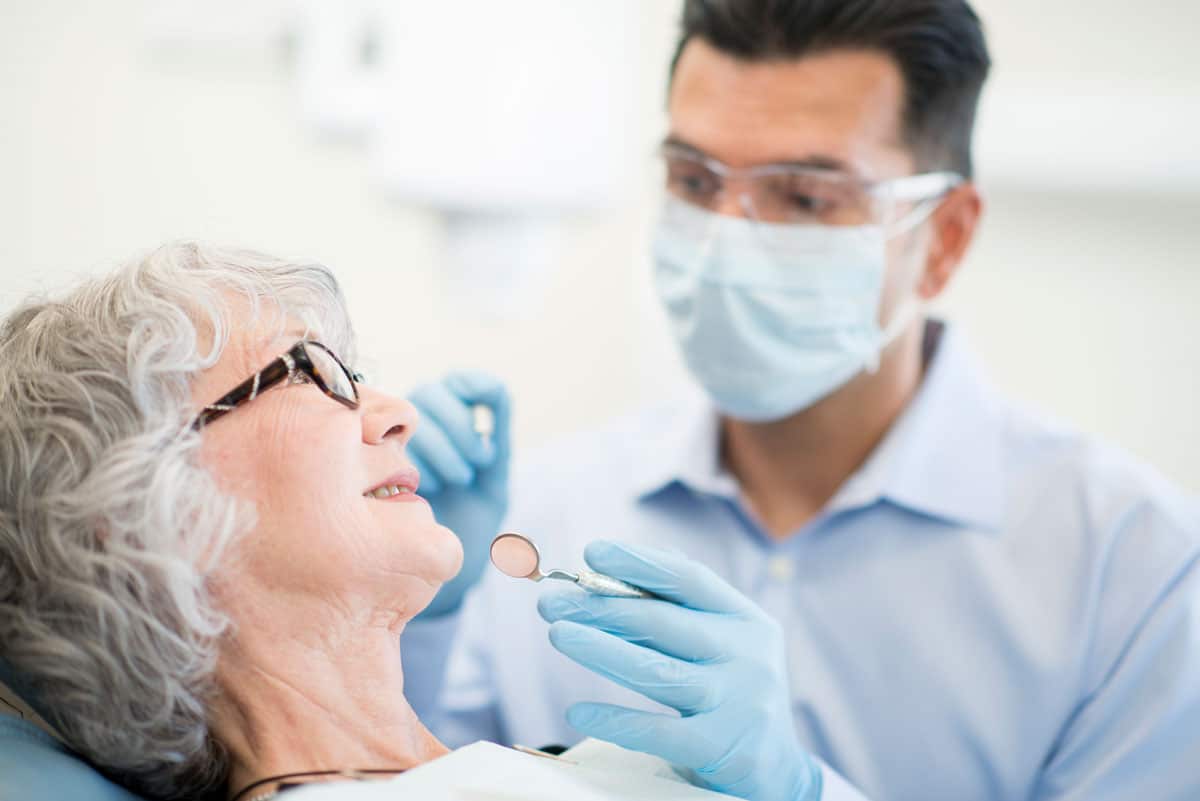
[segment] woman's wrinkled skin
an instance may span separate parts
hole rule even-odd
[[[360,385],[360,407],[354,411],[327,397],[313,384],[276,387],[204,429],[200,461],[214,473],[222,490],[255,504],[257,523],[224,560],[210,581],[215,601],[233,622],[217,664],[218,697],[213,702],[212,731],[231,756],[230,793],[262,777],[297,771],[411,767],[447,752],[419,721],[405,698],[398,640],[404,626],[459,569],[463,555],[456,535],[437,523],[424,500],[379,500],[363,494],[411,467],[404,451],[418,419],[412,404]],[[193,393],[197,407],[216,399],[302,338],[300,328],[268,342],[254,330],[228,344],[219,363],[196,380]]]

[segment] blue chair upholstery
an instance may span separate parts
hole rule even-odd
[[[138,797],[108,780],[35,725],[12,715],[0,714],[0,801],[142,801]],[[0,680],[45,717],[26,685],[7,664],[0,660]]]
[[[0,801],[141,801],[138,797],[108,780],[84,762],[66,751],[61,745],[36,726],[16,717],[0,715]]]

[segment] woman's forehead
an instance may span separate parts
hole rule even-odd
[[[298,340],[313,337],[304,325],[289,324],[282,327],[260,323],[231,324],[226,341],[215,364],[197,377],[197,389],[208,394],[215,392],[222,393],[264,367],[284,353]]]
[[[339,309],[321,309],[308,307],[288,308],[275,298],[250,298],[236,290],[225,293],[224,323],[227,334],[217,363],[205,372],[206,376],[221,376],[223,380],[231,379],[236,383],[261,369],[285,352],[301,339],[321,341],[343,359],[351,357],[343,351],[348,345],[342,340],[349,336],[348,323],[343,318],[344,311]]]
[[[261,369],[287,351],[300,340],[313,340],[320,341],[319,333],[303,325],[289,325],[283,330],[260,331],[248,333],[239,342],[231,339],[229,349],[233,357],[239,360],[239,365],[247,374]]]

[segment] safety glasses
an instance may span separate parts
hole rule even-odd
[[[192,424],[192,428],[198,430],[255,398],[272,387],[283,382],[289,384],[311,382],[329,397],[351,409],[358,408],[359,400],[356,384],[364,381],[363,376],[347,368],[329,348],[316,341],[301,340],[276,359],[215,402],[204,407]]]
[[[795,165],[765,165],[742,169],[733,168],[688,148],[669,143],[662,146],[659,151],[666,169],[666,187],[670,195],[692,206],[717,212],[729,197],[735,199],[742,213],[760,222],[845,227],[887,225],[894,222],[899,205],[939,199],[963,182],[963,177],[951,172],[937,172],[903,177],[881,182],[869,182],[835,170]]]

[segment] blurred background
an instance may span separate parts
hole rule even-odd
[[[75,0],[0,0],[0,314],[33,290],[59,288],[174,238],[197,238],[322,261],[342,279],[360,335],[364,369],[376,383],[399,392],[454,367],[484,367],[506,378],[517,401],[517,441],[523,448],[633,409],[687,382],[650,288],[647,238],[660,199],[653,151],[665,131],[665,76],[675,37],[679,0],[522,0],[456,3],[289,0]],[[1200,12],[1195,0],[1059,0],[978,0],[997,62],[976,141],[980,179],[990,203],[982,237],[943,305],[1009,394],[1131,450],[1192,490],[1200,491],[1200,403],[1200,55],[1194,43]]]

